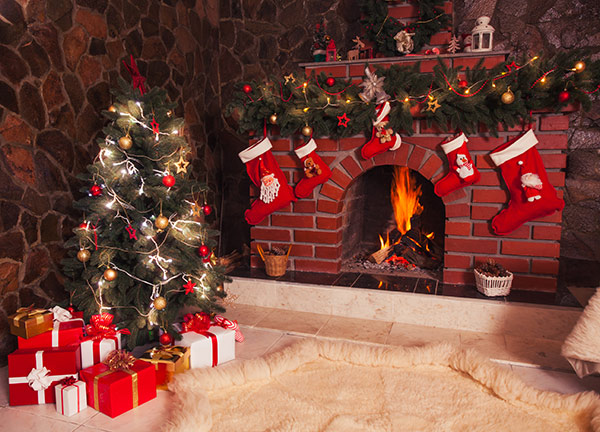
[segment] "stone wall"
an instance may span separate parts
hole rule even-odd
[[[161,86],[178,105],[177,115],[185,117],[188,135],[196,152],[195,169],[200,170],[200,159],[206,162],[210,173],[217,172],[220,155],[215,155],[216,135],[221,120],[220,111],[217,52],[218,46],[218,1],[188,0],[1,0],[0,5],[0,167],[0,362],[14,347],[15,338],[8,335],[6,316],[21,306],[43,306],[66,298],[59,263],[64,254],[63,241],[72,235],[72,227],[81,222],[81,215],[72,209],[73,200],[79,198],[81,185],[75,176],[84,171],[97,152],[94,142],[104,123],[100,112],[111,104],[110,88],[115,86],[118,76],[131,80],[121,61],[131,54],[138,60],[139,69],[150,87]]]

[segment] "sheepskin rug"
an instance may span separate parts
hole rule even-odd
[[[562,348],[561,353],[571,364],[579,377],[594,373],[600,373],[600,289],[597,289],[595,293],[590,299],[587,305],[584,309],[575,326],[564,342]]]
[[[438,432],[463,431],[544,431],[600,431],[600,398],[593,392],[565,395],[535,389],[524,384],[514,373],[485,359],[472,350],[465,351],[446,344],[407,348],[375,346],[327,340],[306,339],[281,351],[257,359],[237,361],[214,368],[195,369],[176,376],[170,387],[174,394],[172,415],[165,427],[170,431],[206,431],[243,432],[340,431],[344,432],[393,431],[433,431]]]

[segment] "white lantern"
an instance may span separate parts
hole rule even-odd
[[[493,34],[495,30],[489,23],[490,22],[490,18],[486,16],[482,16],[477,19],[476,24],[472,31],[472,41],[471,52],[477,52],[492,51],[493,41]]]

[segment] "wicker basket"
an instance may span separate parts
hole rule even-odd
[[[291,250],[291,244],[288,248],[286,255],[273,255],[267,252],[264,252],[261,246],[257,245],[258,252],[265,263],[265,271],[268,276],[276,277],[284,275],[286,271],[287,267],[287,263],[289,254]]]
[[[497,296],[504,296],[509,295],[513,279],[513,275],[510,271],[508,276],[501,277],[492,276],[488,276],[480,272],[476,269],[474,269],[477,290],[483,294],[490,297]]]

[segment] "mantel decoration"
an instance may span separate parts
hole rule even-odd
[[[365,37],[374,43],[377,51],[389,57],[407,54],[411,52],[418,52],[424,45],[429,43],[431,37],[449,24],[450,16],[443,11],[444,0],[419,0],[418,5],[418,18],[415,22],[404,24],[388,14],[388,0],[361,0],[360,5],[362,15],[361,22],[365,31]]]
[[[594,96],[600,88],[600,60],[593,61],[580,50],[559,53],[549,59],[541,54],[516,60],[512,58],[491,69],[483,68],[483,58],[473,69],[449,68],[439,59],[433,73],[421,73],[419,63],[411,67],[394,65],[387,69],[377,67],[370,77],[363,77],[364,82],[377,82],[378,88],[371,89],[376,93],[389,95],[390,110],[387,128],[413,135],[413,118],[419,115],[445,131],[458,129],[468,133],[474,133],[480,123],[485,124],[492,134],[496,135],[500,124],[505,128],[528,122],[533,111],[547,109],[558,112],[570,103],[579,103],[584,110],[589,110]],[[266,83],[240,82],[225,112],[236,119],[240,133],[257,134],[273,115],[280,132],[280,136],[290,136],[307,127],[308,137],[347,137],[362,133],[368,134],[376,118],[377,102],[361,98],[365,85],[358,85],[349,80],[329,77],[322,73],[301,79],[291,74],[282,79],[272,78]]]

